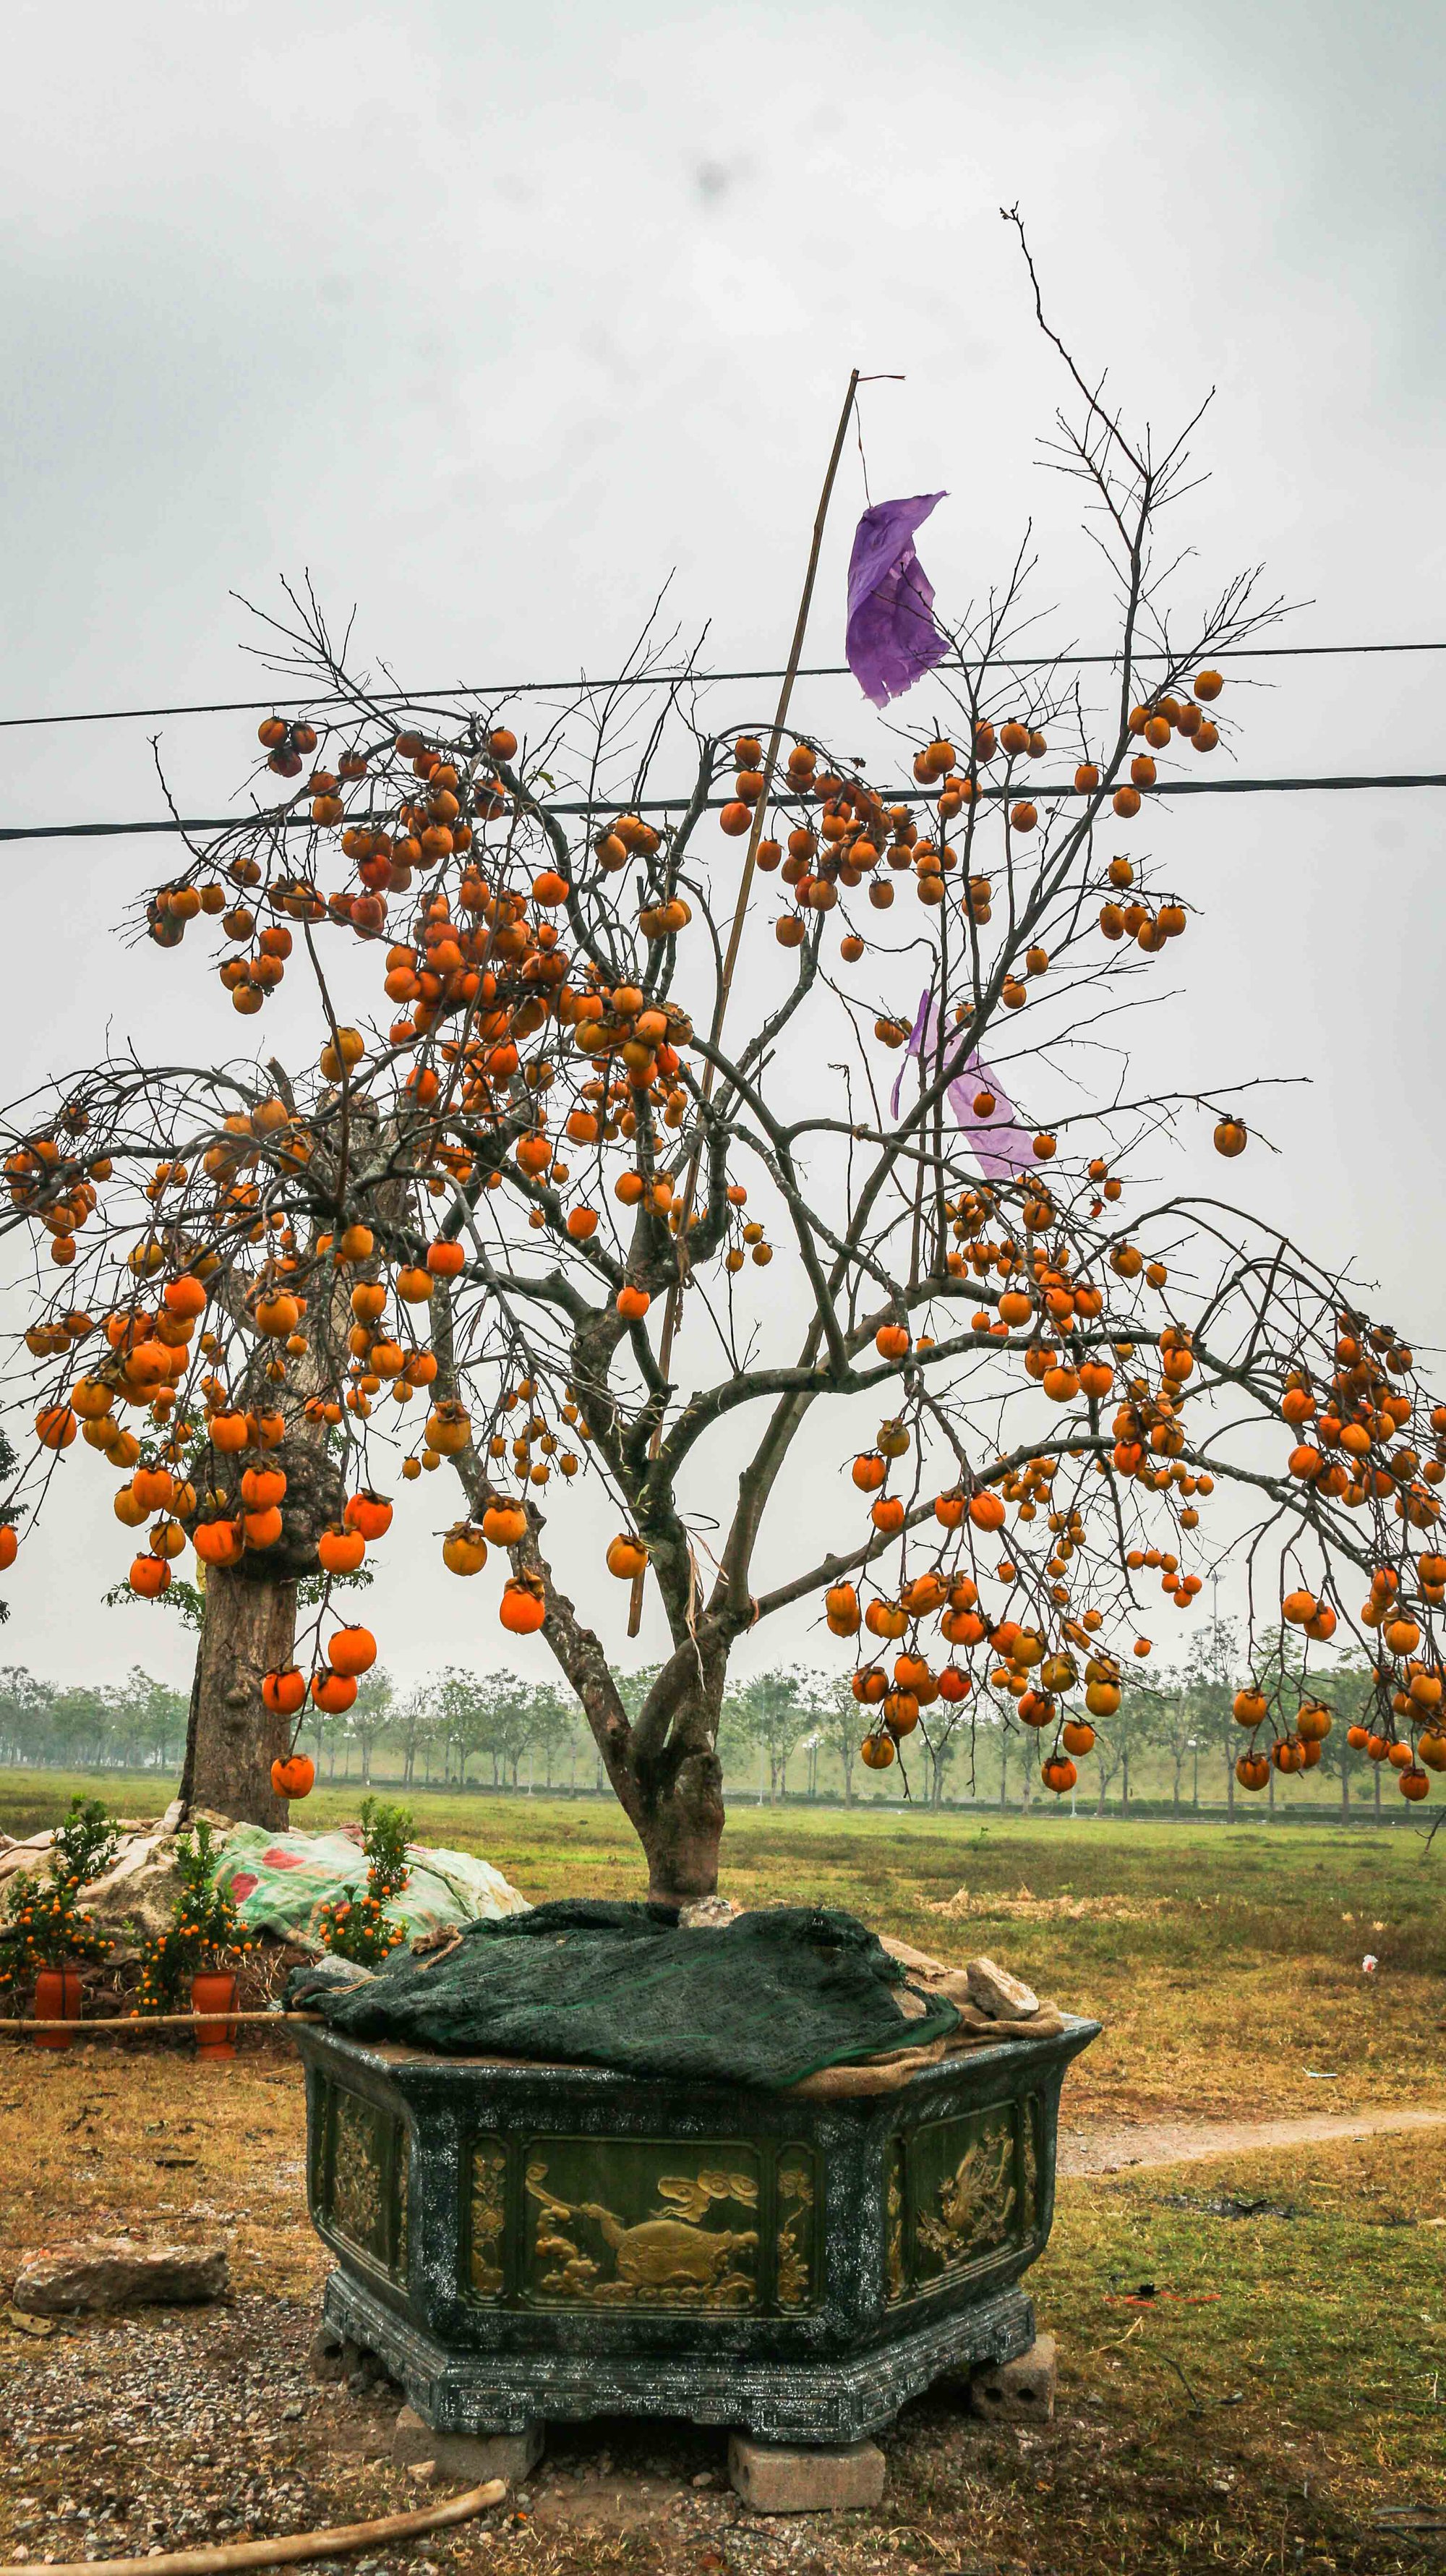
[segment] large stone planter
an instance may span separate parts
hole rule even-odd
[[[483,2061],[344,2039],[320,2025],[295,2029],[307,2069],[310,2211],[338,2261],[324,2293],[326,2321],[384,2362],[418,2412],[438,2431],[520,2431],[532,2421],[634,2411],[744,2427],[768,2441],[840,2446],[888,2424],[903,2402],[941,2374],[1016,2356],[1034,2339],[1033,2308],[1019,2281],[1046,2244],[1052,2217],[1058,2099],[1064,2068],[1099,2026],[1073,2017],[1055,2037],[1010,2039],[919,2070],[901,2090],[854,2098],[643,2082],[597,2069]]]

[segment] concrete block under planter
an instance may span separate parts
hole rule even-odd
[[[978,2417],[1012,2421],[1052,2418],[1055,2407],[1057,2368],[1055,2337],[1042,2333],[1025,2352],[1005,2362],[988,2364],[974,2372],[970,2382],[970,2407]]]
[[[434,2431],[410,2405],[399,2412],[393,2432],[392,2457],[395,2464],[408,2467],[430,2464],[441,2477],[479,2484],[499,2477],[514,2485],[521,2483],[541,2456],[544,2440],[542,2425],[534,2424],[521,2433],[459,2434]]]
[[[1098,2027],[1071,2017],[1057,2034],[1032,2040],[1024,2030],[914,2073],[902,2087],[861,2096],[640,2080],[598,2068],[498,2062],[344,2038],[319,2025],[294,2027],[307,2072],[309,2200],[314,2223],[336,2257],[323,2308],[333,2333],[377,2354],[423,2422],[438,2433],[526,2433],[533,2424],[633,2412],[745,2429],[762,2443],[844,2449],[890,2423],[903,2403],[938,2377],[1014,2359],[1034,2343],[1033,2308],[1019,2281],[1046,2244],[1052,2216],[1058,2098],[1065,2067]]]
[[[864,2440],[841,2449],[800,2448],[760,2443],[736,2432],[729,2439],[729,2476],[741,2500],[753,2510],[767,2514],[835,2511],[876,2507],[882,2501],[886,2475],[885,2455],[876,2443]]]

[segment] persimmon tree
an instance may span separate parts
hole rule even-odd
[[[732,1650],[780,1612],[812,1602],[853,1665],[864,1761],[883,1768],[980,1708],[1022,1730],[1048,1790],[1064,1791],[1147,1654],[1141,1586],[1174,1618],[1229,1554],[1243,1560],[1263,1639],[1284,1621],[1315,1652],[1365,1632],[1377,1674],[1370,1742],[1416,1798],[1446,1761],[1439,1635],[1446,1567],[1436,1534],[1446,1430],[1403,1342],[1332,1269],[1224,1200],[1136,1180],[1163,1129],[1198,1111],[1229,1162],[1247,1145],[1242,1099],[1100,1090],[1099,1025],[1180,958],[1192,904],[1157,852],[1152,785],[1214,750],[1231,723],[1220,668],[1274,611],[1243,578],[1192,611],[1155,530],[1187,485],[1186,447],[1134,440],[1061,350],[1070,380],[1052,460],[1081,479],[1117,625],[1108,696],[1092,703],[1066,661],[1041,661],[1023,562],[959,625],[891,754],[910,779],[872,778],[820,728],[706,724],[692,669],[646,635],[622,680],[551,704],[401,706],[353,668],[308,587],[270,634],[285,709],[263,723],[255,809],[199,842],[145,904],[143,929],[164,949],[220,941],[218,1007],[249,1024],[302,982],[312,1036],[182,1065],[117,1054],[11,1110],[6,1231],[34,1306],[10,1392],[34,1418],[13,1502],[60,1510],[85,1446],[122,1473],[116,1513],[138,1533],[131,1586],[158,1598],[188,1545],[206,1570],[187,1780],[194,1801],[272,1820],[305,1781],[303,1703],[344,1708],[377,1642],[332,1605],[427,1472],[457,1480],[445,1564],[475,1584],[480,1616],[549,1652],[576,1695],[662,1900],[711,1890],[724,1818],[716,1735]],[[1315,1761],[1330,1714],[1308,1672],[1266,1648],[1240,1672],[1241,1782]],[[630,1712],[614,1671],[630,1589],[641,1576],[660,1605],[668,1642],[645,1699]],[[606,1568],[575,1534],[580,1486],[609,1496]]]

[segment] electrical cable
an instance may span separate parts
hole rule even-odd
[[[1160,781],[1133,790],[1143,799],[1175,796],[1365,791],[1446,788],[1446,772],[1328,777],[1233,778]],[[292,814],[196,818],[167,818],[130,822],[101,821],[63,824],[0,826],[0,843],[238,831],[255,822],[286,831],[314,831],[309,816]],[[545,810],[552,815],[580,817],[628,812],[666,815],[684,810],[692,800],[687,794],[667,799],[643,799],[625,807],[618,799],[549,800]],[[1063,801],[1096,793],[1070,783],[1016,784],[1008,787],[981,784],[977,791],[979,801]],[[928,803],[939,791],[910,786],[877,790],[880,802]],[[721,795],[704,800],[704,810],[720,809],[735,800]]]
[[[411,692],[396,690],[365,693],[369,706],[420,707],[424,701],[450,697],[496,700],[574,690],[593,691],[621,688],[707,686],[782,679],[780,668],[715,672],[623,674],[593,681],[580,674],[572,679],[491,684],[445,683]],[[148,720],[159,718],[276,711],[279,702],[276,696],[250,701],[224,701],[0,717],[0,730]],[[1446,652],[1446,642],[1421,641],[1342,644],[1243,646],[1219,653],[1218,661],[1300,659]],[[1117,653],[1064,654],[1016,659],[998,656],[999,667],[1020,673],[1055,668],[1117,667],[1122,657]],[[807,667],[796,676],[807,680],[850,676],[848,665]],[[341,694],[307,699],[308,707],[347,706],[355,702]],[[1140,667],[1174,658],[1159,652],[1135,652],[1131,660]]]

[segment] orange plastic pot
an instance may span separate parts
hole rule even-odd
[[[236,1999],[236,1977],[228,1972],[199,1973],[191,1980],[191,2009],[198,2014],[221,2014],[234,2007]],[[204,2059],[220,2060],[234,2058],[235,2023],[224,2025],[198,2029],[196,2036],[198,2056]]]
[[[34,2016],[37,2021],[61,2019],[78,2020],[81,2014],[81,1982],[78,1972],[72,1969],[42,1968],[36,1974]],[[72,2043],[69,2035],[57,2032],[36,2032],[33,2044],[42,2049],[68,2049]]]

